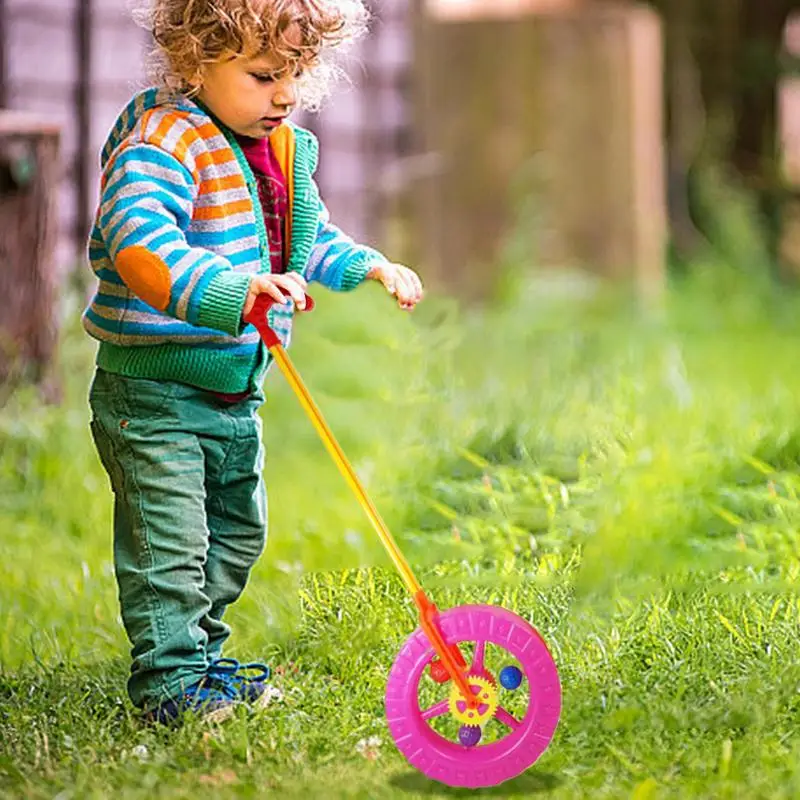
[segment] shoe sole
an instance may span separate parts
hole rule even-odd
[[[221,723],[231,718],[234,713],[234,706],[231,705],[203,713],[201,718],[205,721],[213,723]]]
[[[270,695],[269,691],[265,691],[262,695],[259,696],[256,700],[251,703],[251,707],[256,711],[260,711],[264,710],[269,707],[273,699]]]

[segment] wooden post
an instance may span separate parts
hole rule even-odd
[[[92,145],[91,124],[92,50],[93,15],[92,0],[79,0],[75,20],[75,39],[78,69],[75,91],[75,104],[77,128],[77,146],[75,166],[76,178],[76,193],[77,207],[74,234],[77,252],[82,252],[90,232],[91,222],[90,200],[92,195],[91,162],[90,154]]]
[[[363,42],[361,55],[365,67],[361,75],[361,90],[363,98],[359,108],[360,118],[360,131],[359,135],[361,154],[364,161],[364,175],[373,176],[372,181],[368,177],[363,188],[364,194],[362,219],[364,228],[370,239],[376,240],[382,215],[382,196],[379,184],[373,177],[381,174],[382,162],[380,150],[381,143],[374,120],[380,113],[380,85],[382,77],[381,68],[376,62],[375,56],[380,34],[379,27],[382,23],[380,5],[374,1],[367,4],[372,18],[373,31]]]
[[[0,109],[6,107],[7,103],[7,76],[6,53],[6,45],[8,29],[6,16],[7,12],[6,7],[6,0],[0,0]]]
[[[57,126],[21,113],[0,111],[0,298],[0,386],[11,387],[20,379],[31,379],[40,384],[50,399],[57,399],[58,389],[49,370],[55,353],[58,331],[58,300],[55,255],[58,225],[57,221],[56,192],[59,179],[59,151],[60,131]]]
[[[425,83],[417,122],[424,128],[426,149],[438,157],[441,169],[427,184],[418,226],[426,245],[423,261],[436,281],[469,294],[482,294],[492,282],[492,273],[512,235],[528,252],[531,266],[580,266],[609,278],[632,281],[643,295],[659,294],[663,279],[666,235],[662,103],[663,99],[660,21],[655,13],[645,7],[546,0],[546,13],[536,13],[544,0],[473,0],[465,6],[450,0],[428,0],[428,17],[420,54],[425,66],[417,73]],[[472,8],[466,19],[459,15],[457,6]],[[433,13],[442,3],[447,13]]]

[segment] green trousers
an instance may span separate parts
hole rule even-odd
[[[262,476],[264,460],[259,409],[263,394],[230,405],[205,391],[178,383],[129,378],[97,370],[90,394],[92,436],[114,492],[114,560],[123,622],[132,645],[133,664],[127,689],[135,706],[149,708],[163,700],[177,697],[184,689],[201,679],[211,659],[219,657],[231,630],[222,620],[226,608],[242,594],[250,571],[264,548],[266,535],[266,494]]]

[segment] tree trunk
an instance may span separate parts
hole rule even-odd
[[[673,243],[681,256],[689,258],[699,239],[695,227],[704,228],[702,210],[689,215],[693,166],[708,160],[732,167],[756,196],[771,253],[778,259],[783,197],[778,159],[777,105],[783,33],[790,11],[800,5],[796,0],[651,0],[665,19],[667,66],[665,78],[668,101],[667,131],[670,171],[670,213]]]
[[[743,27],[746,38],[743,42],[739,56],[739,74],[743,77],[737,99],[735,132],[732,147],[732,163],[742,175],[749,177],[757,196],[771,258],[777,263],[780,258],[783,227],[784,188],[779,160],[780,154],[778,123],[778,92],[781,75],[780,64],[784,32],[790,9],[786,0],[750,0],[743,9]]]
[[[441,284],[468,296],[481,296],[490,291],[498,264],[502,264],[508,243],[516,245],[515,261],[527,260],[531,265],[585,268],[605,277],[632,281],[643,293],[658,292],[662,282],[665,239],[662,142],[661,37],[658,19],[648,8],[616,5],[567,8],[503,19],[496,14],[459,19],[451,16],[428,19],[423,40],[419,123],[424,132],[425,148],[438,157],[437,167],[419,204],[418,225],[427,244],[424,261]]]
[[[51,369],[57,342],[58,322],[57,271],[55,261],[57,234],[56,193],[59,176],[59,129],[52,124],[40,122],[25,115],[0,111],[0,384],[6,391],[22,379],[35,381],[50,399],[57,399],[58,389]]]

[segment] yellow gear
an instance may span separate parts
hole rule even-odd
[[[499,701],[497,688],[489,679],[476,675],[467,675],[466,679],[478,700],[478,706],[474,709],[469,708],[456,684],[452,685],[449,700],[449,711],[459,722],[469,725],[483,725],[494,717]]]

